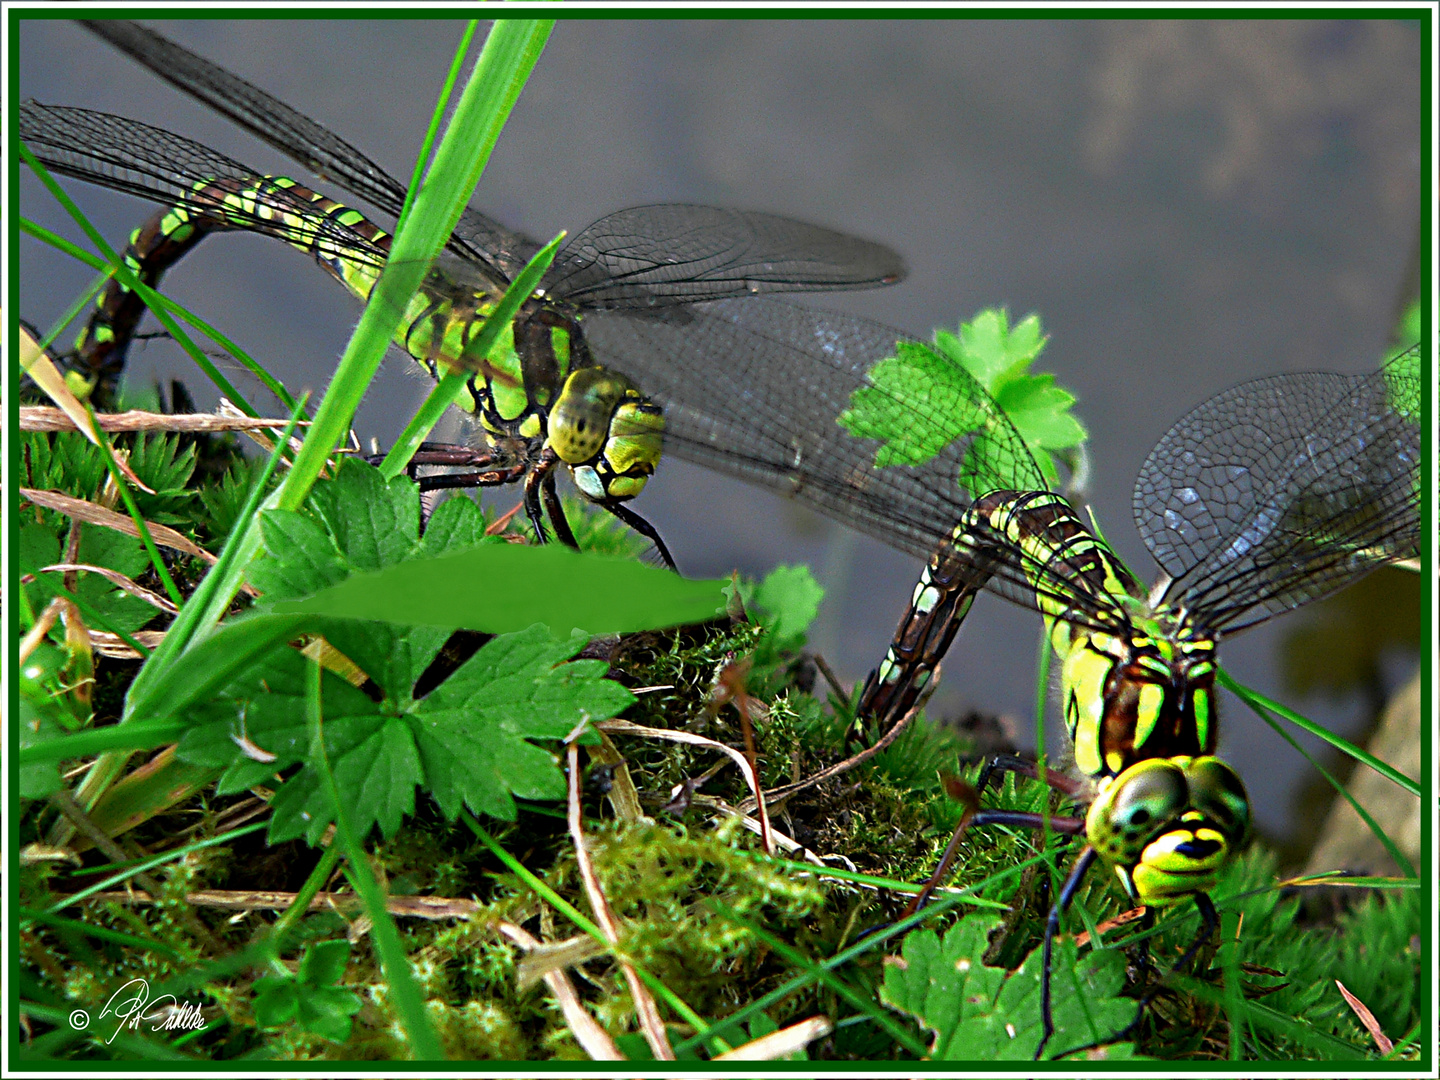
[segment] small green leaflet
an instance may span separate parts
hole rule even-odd
[[[777,567],[757,584],[747,582],[742,585],[742,597],[763,626],[774,636],[776,649],[797,650],[804,646],[806,632],[818,613],[818,607],[825,594],[807,566],[782,566]]]
[[[1041,1038],[1040,989],[1041,950],[1034,950],[1015,973],[983,964],[990,934],[1002,924],[998,916],[975,914],[966,916],[941,939],[931,930],[916,930],[906,938],[899,963],[886,963],[881,999],[885,1004],[912,1016],[933,1035],[930,1061],[964,1061],[1031,1060]],[[1052,989],[1055,1032],[1045,1052],[1051,1059],[1069,1049],[1105,1041],[1107,1036],[1124,1029],[1134,1017],[1137,1003],[1117,995],[1124,982],[1124,956],[1116,950],[1094,950],[1077,963],[1075,946],[1066,940],[1056,946]],[[1132,1060],[1131,1047],[1121,1044],[1086,1053],[1103,1053],[1104,1060]]]
[[[351,1017],[361,1009],[363,1003],[360,997],[340,985],[351,948],[347,941],[321,941],[308,945],[295,974],[273,975],[260,978],[253,985],[254,999],[252,1005],[257,1024],[264,1029],[295,1023],[301,1029],[340,1043],[349,1038],[352,1025]]]
[[[1078,447],[1088,435],[1069,410],[1076,398],[1054,384],[1054,375],[1027,373],[1046,343],[1037,315],[1028,316],[1011,329],[1004,310],[987,309],[960,326],[958,335],[938,330],[932,347],[912,342],[898,341],[896,355],[879,361],[869,371],[870,386],[857,390],[837,421],[855,437],[881,440],[875,459],[876,467],[923,464],[959,437],[974,436],[958,480],[973,496],[994,487],[997,480],[1020,484],[1029,470],[1026,463],[1013,461],[1015,453],[998,429],[999,422],[977,388],[989,395],[1016,427],[1048,484],[1055,485],[1059,474],[1051,453]]]

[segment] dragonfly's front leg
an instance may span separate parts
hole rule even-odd
[[[504,485],[518,480],[526,473],[527,463],[525,455],[505,446],[478,449],[461,444],[433,443],[422,443],[407,467],[407,472],[418,484],[422,493],[431,491]],[[416,469],[426,467],[465,468],[466,472],[416,475]],[[380,457],[371,457],[371,464],[378,464]]]

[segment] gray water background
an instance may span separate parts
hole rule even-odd
[[[787,20],[662,21],[561,19],[482,178],[475,206],[542,239],[626,206],[676,200],[787,213],[889,244],[907,258],[910,279],[895,288],[816,299],[923,335],[1000,304],[1017,317],[1038,311],[1052,340],[1040,363],[1078,396],[1076,411],[1091,431],[1092,504],[1112,543],[1142,575],[1155,570],[1130,520],[1130,486],[1146,453],[1175,419],[1222,388],[1250,377],[1290,370],[1369,370],[1387,343],[1415,238],[1420,204],[1420,42],[1413,26],[1381,21]],[[636,505],[660,530],[688,575],[763,574],[778,563],[808,563],[829,591],[813,641],[845,679],[860,678],[881,657],[920,564],[791,503],[670,459]],[[332,127],[399,177],[407,177],[461,24],[382,21],[162,21],[152,24]],[[323,388],[357,315],[356,305],[301,256],[262,238],[226,235],[203,244],[166,282],[167,291],[236,339],[294,389]],[[31,20],[20,24],[20,96],[122,113],[189,136],[263,170],[294,173],[289,163],[68,22]],[[1013,718],[1024,742],[1033,710],[1037,618],[988,596],[979,601],[946,665],[932,716],[977,709]],[[1284,836],[1293,820],[1289,799],[1310,766],[1228,694],[1221,747],[1246,776],[1263,830]],[[1348,735],[1364,720],[1360,699],[1287,698],[1275,663],[1282,618],[1223,645],[1223,662],[1240,679]],[[90,272],[21,238],[21,313],[44,328],[88,281]],[[393,354],[355,421],[358,432],[387,446],[429,385]],[[67,187],[115,245],[152,210],[137,201],[70,182]],[[184,375],[203,409],[215,396],[164,341],[134,352],[130,371],[142,381]],[[22,168],[22,211],[73,238],[78,234]],[[1414,661],[1397,657],[1396,681]]]

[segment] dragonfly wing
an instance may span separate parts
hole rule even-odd
[[[542,286],[549,295],[585,306],[644,308],[766,293],[867,288],[897,282],[906,275],[902,259],[888,248],[821,227],[775,215],[692,205],[669,204],[631,208],[608,215],[586,228],[563,249]]]
[[[622,311],[596,312],[585,319],[587,341],[598,362],[626,374],[665,410],[665,451],[682,458],[793,499],[895,548],[924,557],[949,538],[976,496],[991,490],[1043,490],[1044,479],[1007,416],[979,384],[960,368],[952,372],[948,394],[964,396],[963,408],[923,393],[900,395],[870,377],[875,364],[896,354],[897,344],[914,342],[906,333],[868,320],[768,299],[722,301],[645,313]],[[914,425],[947,432],[933,456],[914,464],[879,464],[880,441],[854,436],[839,420],[860,391],[890,396],[895,409]],[[1078,622],[1099,607],[1086,588],[1047,571],[1030,553],[1000,537],[989,537],[997,554],[989,590],[1028,607],[1037,608],[1036,587],[1048,598],[1076,606]]]
[[[214,212],[216,195],[201,190],[217,181],[232,181],[239,185],[254,185],[261,177],[255,170],[190,140],[127,118],[72,107],[50,106],[27,100],[19,106],[18,134],[41,162],[53,171],[154,201],[189,206],[203,213]],[[226,204],[225,217],[237,227],[307,247],[322,239],[330,249],[342,251],[358,265],[383,267],[387,252],[339,222],[315,213],[308,200],[275,184],[266,184],[263,203],[241,200]]]
[[[1418,555],[1420,428],[1410,401],[1418,402],[1418,346],[1380,371],[1362,375],[1326,373],[1288,374],[1251,381],[1216,395],[1176,423],[1149,455],[1135,486],[1133,503],[1137,526],[1159,564],[1173,578],[1166,601],[1193,611],[1209,629],[1239,629],[1326,595],[1385,563]]]
[[[312,119],[226,69],[131,21],[82,20],[82,25],[176,87],[199,100],[322,178],[397,218],[403,206],[408,189],[357,148]],[[518,272],[541,245],[468,207],[449,245],[454,253],[506,281]]]

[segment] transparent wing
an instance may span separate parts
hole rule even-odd
[[[1420,430],[1418,422],[1418,345],[1379,371],[1363,375],[1287,374],[1247,382],[1208,400],[1176,423],[1149,455],[1135,485],[1133,504],[1138,529],[1158,562],[1172,578],[1166,602],[1189,609],[1209,630],[1239,629],[1336,591],[1383,563],[1418,556]]]
[[[78,108],[50,106],[27,100],[18,111],[18,135],[45,166],[50,170],[167,205],[186,205],[206,214],[215,211],[215,195],[203,195],[202,186],[222,180],[248,185],[264,178],[248,167],[192,141],[134,120]],[[322,238],[331,249],[342,251],[356,263],[377,268],[383,266],[388,252],[387,245],[369,242],[363,235],[320,213],[301,194],[271,185],[266,187],[263,200],[226,205],[225,216],[234,226],[305,246]],[[276,209],[292,217],[276,217]]]
[[[687,303],[774,292],[868,288],[898,282],[906,272],[901,258],[886,247],[811,224],[775,215],[682,204],[666,204],[632,208],[607,215],[586,228],[563,249],[541,287],[548,295],[584,306],[649,308],[661,304]]]
[[[646,307],[762,292],[873,287],[902,280],[905,271],[901,259],[886,247],[778,216],[695,206],[669,205],[632,208],[608,216],[587,227],[564,248],[542,285],[548,295],[584,306]],[[87,28],[180,89],[215,109],[316,175],[398,217],[407,189],[355,147],[313,120],[226,69],[131,21],[84,21]],[[541,245],[468,207],[447,247],[503,286],[518,273]]]
[[[176,87],[193,96],[320,177],[394,216],[399,216],[408,189],[351,144],[313,120],[226,69],[134,22],[82,20],[82,25]],[[456,254],[499,278],[502,285],[521,270],[540,244],[467,207],[448,246]]]
[[[1011,422],[986,391],[958,366],[949,374],[947,395],[964,397],[961,403],[919,393],[898,395],[872,379],[871,368],[914,339],[902,332],[862,318],[765,299],[720,301],[645,315],[600,311],[585,319],[586,336],[597,362],[627,374],[665,409],[665,452],[791,498],[891,546],[924,557],[950,539],[958,522],[977,496],[994,490],[1043,491],[1046,481]],[[989,535],[985,544],[996,552],[988,590],[1032,609],[1044,598],[1075,609],[1075,621],[1112,627],[1115,600],[1058,571],[1052,560],[1030,554],[1001,535]],[[936,454],[921,464],[877,464],[878,440],[853,436],[838,420],[860,390],[888,397],[896,413],[911,417],[914,426],[948,431]]]

